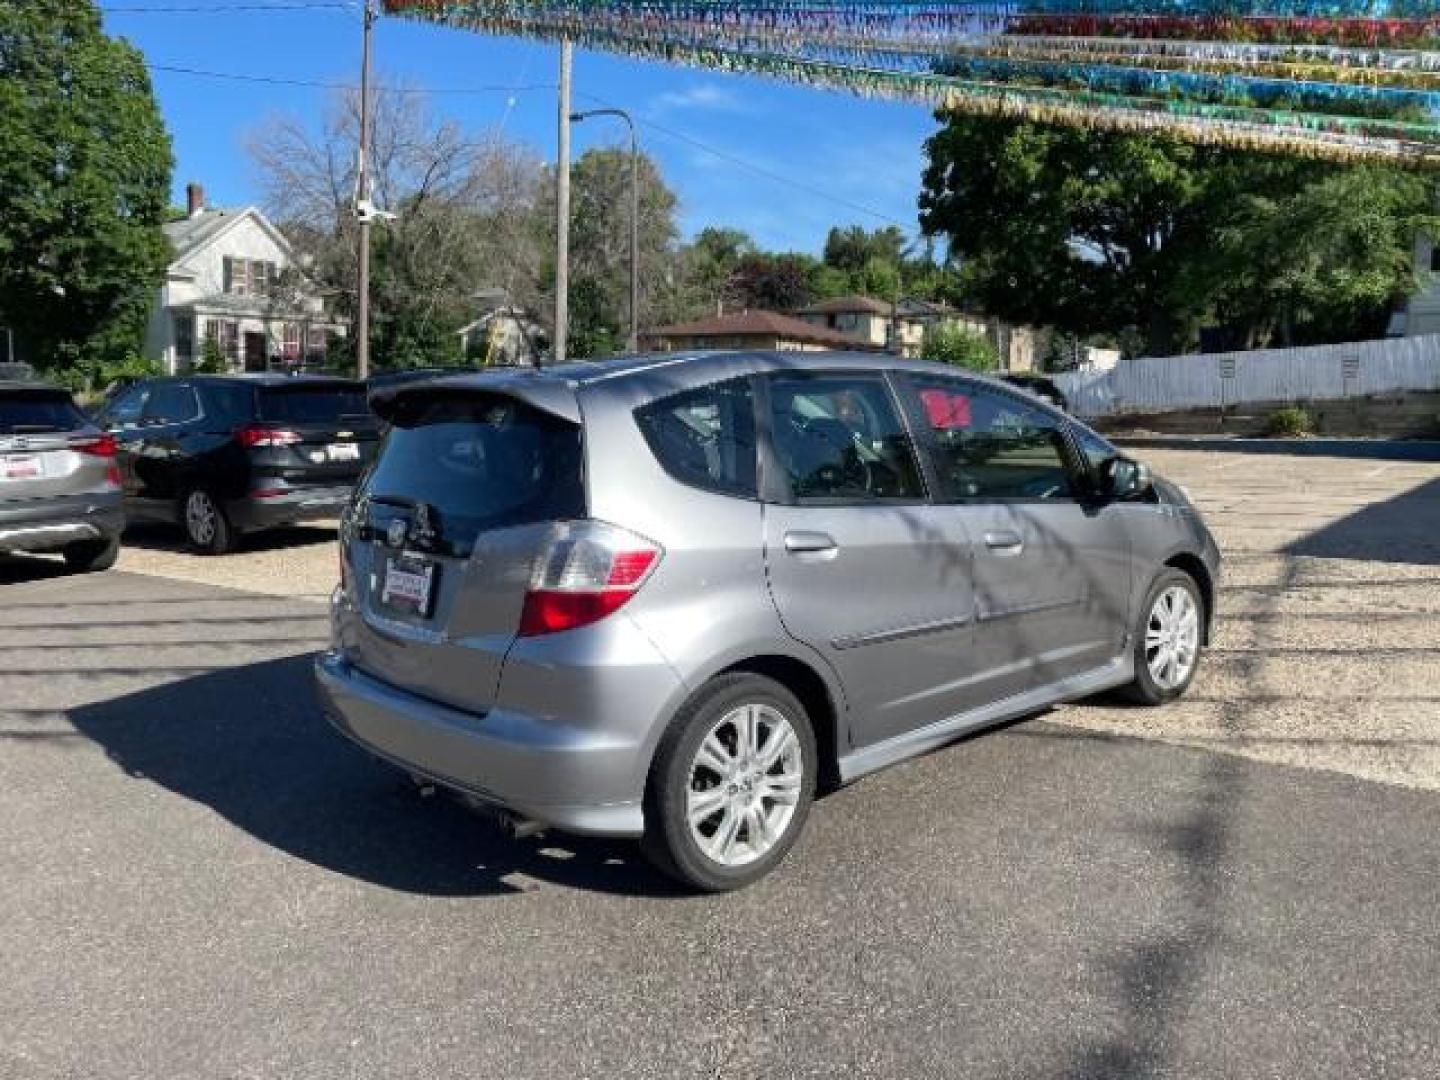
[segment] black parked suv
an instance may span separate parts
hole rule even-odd
[[[202,553],[219,554],[229,550],[242,532],[338,515],[360,473],[374,456],[380,428],[368,406],[362,382],[318,376],[252,375],[196,375],[145,380],[118,394],[104,406],[98,421],[116,437],[127,511],[131,519],[180,523],[193,547]]]

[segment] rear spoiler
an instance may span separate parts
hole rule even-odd
[[[381,388],[371,393],[369,400],[372,410],[384,420],[389,422],[399,399],[413,395],[462,394],[491,394],[512,398],[541,411],[575,424],[581,423],[582,417],[573,384],[559,378],[539,377],[527,371],[523,373],[470,374],[420,380]]]

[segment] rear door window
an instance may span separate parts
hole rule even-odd
[[[687,485],[714,492],[749,498],[756,498],[756,454],[754,400],[748,379],[735,379],[660,399],[636,410],[636,420],[653,454],[668,474]]]
[[[239,383],[227,383],[215,382],[202,384],[203,394],[207,413],[223,421],[231,423],[245,423],[255,418],[255,391],[253,387]]]
[[[925,498],[913,445],[883,376],[836,373],[819,375],[772,376],[770,380],[771,434],[774,452],[792,500],[860,503],[884,499],[913,501]]]
[[[379,459],[365,482],[364,497],[374,504],[413,508],[425,504],[446,545],[459,550],[469,549],[480,532],[542,521],[581,518],[586,515],[580,427],[502,395],[418,392],[401,396],[392,408],[391,426]]]
[[[199,403],[193,387],[187,383],[160,383],[155,385],[144,407],[143,419],[146,424],[174,424],[183,423],[199,418]]]
[[[5,435],[70,431],[86,426],[87,420],[64,391],[42,391],[25,390],[18,392],[0,391],[0,434]]]
[[[348,418],[369,416],[364,385],[357,383],[337,383],[333,384],[266,387],[260,391],[259,410],[261,420],[299,424],[318,424],[333,423]]]

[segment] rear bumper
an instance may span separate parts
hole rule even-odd
[[[71,509],[58,513],[37,508],[20,511],[0,509],[0,550],[20,552],[42,552],[59,550],[72,543],[120,536],[125,524],[125,516],[118,504],[118,492],[112,500],[108,498],[89,509],[78,511]]]
[[[341,513],[353,490],[352,484],[338,486],[299,488],[281,495],[263,498],[249,496],[226,503],[226,511],[231,524],[243,531],[257,530],[305,521],[335,518]]]
[[[457,710],[414,695],[361,673],[334,651],[319,656],[315,668],[319,692],[327,715],[338,730],[363,747],[406,770],[495,806],[562,830],[582,834],[624,837],[640,837],[644,827],[641,797],[614,798],[630,784],[642,747],[593,730],[584,730],[497,707],[483,716]]]

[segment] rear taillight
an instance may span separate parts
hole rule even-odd
[[[525,637],[554,633],[594,623],[622,607],[646,581],[663,555],[663,549],[643,537],[601,522],[581,521],[558,524],[535,563],[520,622],[519,635]]]
[[[108,460],[105,482],[108,486],[118,488],[122,485],[121,475],[116,461],[117,449],[117,442],[113,435],[106,433],[93,437],[89,437],[74,441],[70,445],[72,450],[88,456],[93,456]]]
[[[236,430],[236,436],[241,445],[247,448],[258,447],[280,447],[298,444],[301,440],[301,436],[292,430],[257,426],[247,426]]]
[[[113,435],[106,432],[97,436],[79,439],[71,443],[71,449],[83,454],[105,458],[115,458],[117,451],[117,443]]]

